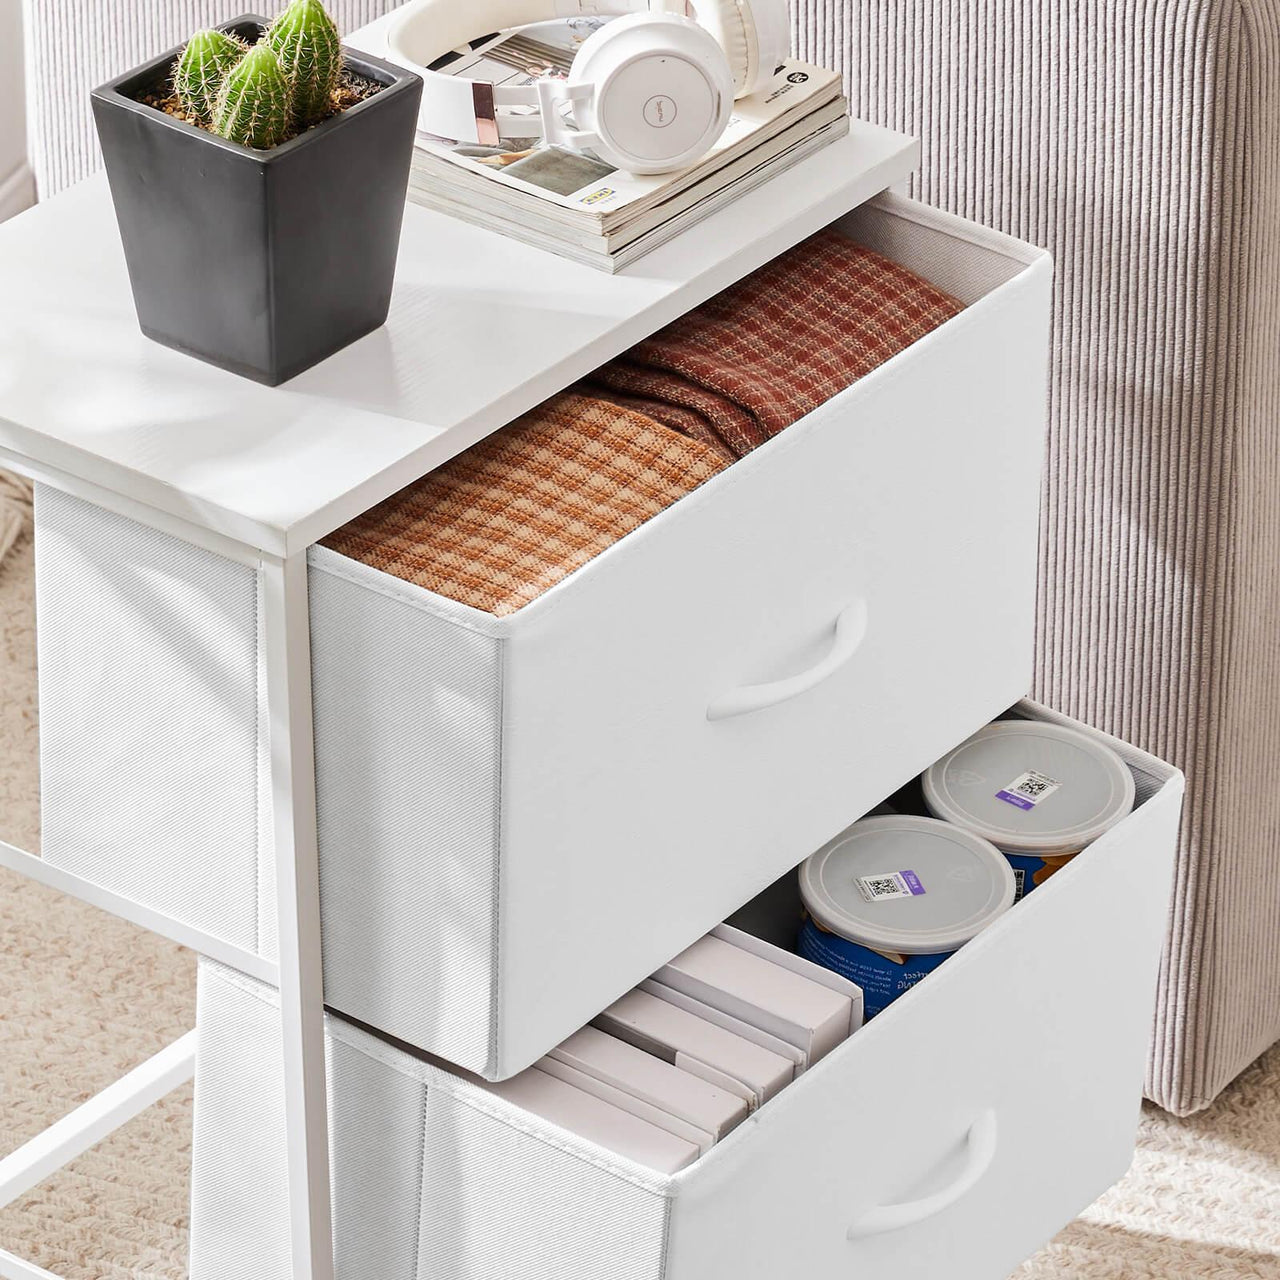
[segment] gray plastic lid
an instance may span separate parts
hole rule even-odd
[[[990,724],[933,765],[922,778],[925,802],[933,815],[980,835],[1007,852],[1050,855],[1077,853],[1132,811],[1135,797],[1134,776],[1121,758],[1106,745],[1075,729],[1034,721],[1009,720]]]
[[[800,870],[800,890],[806,908],[817,923],[830,932],[875,950],[910,955],[950,952],[967,942],[1012,905],[1017,882],[1007,860],[992,844],[958,827],[930,818],[896,815],[862,819],[806,860]],[[916,880],[922,891],[869,900],[858,882],[889,879],[896,873]]]

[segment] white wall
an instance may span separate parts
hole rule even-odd
[[[27,156],[23,82],[22,6],[20,0],[0,0],[0,220],[25,207],[35,198]]]

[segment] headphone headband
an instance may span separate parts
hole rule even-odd
[[[786,0],[412,0],[390,21],[387,55],[419,73],[424,81],[419,118],[425,131],[467,145],[499,148],[504,140],[542,136],[549,145],[595,155],[618,169],[643,174],[665,172],[692,164],[721,137],[731,117],[733,101],[764,87],[785,55],[788,29]],[[539,73],[522,78],[527,82],[498,84],[432,71],[432,65],[475,38],[477,29],[503,32],[542,22],[590,16],[615,19],[589,35],[577,50],[568,79]]]
[[[475,38],[477,28],[500,31],[544,21],[590,16],[618,17],[636,13],[686,13],[685,0],[486,0],[481,4],[460,3],[456,0],[419,0],[403,9],[389,30],[389,56],[416,71],[424,79],[421,116],[432,123],[430,132],[462,142],[496,147],[502,137],[528,136],[530,117],[499,114],[502,107],[544,105],[537,85],[506,86],[430,71],[431,63]]]

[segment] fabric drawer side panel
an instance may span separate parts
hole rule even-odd
[[[418,1222],[422,1180],[422,1138],[427,1091],[422,1082],[399,1072],[332,1038],[328,1042],[331,1105],[332,1195],[334,1206],[335,1269],[337,1280],[370,1280],[373,1276],[392,1280],[414,1280],[418,1242]]]
[[[290,1275],[283,1079],[278,1008],[211,965],[201,965],[198,1020],[200,1033],[196,1101],[191,1280],[288,1280]],[[327,1041],[335,1260],[337,1280],[412,1280],[418,1239],[423,1119],[426,1091],[422,1083],[338,1041]]]
[[[490,1280],[508,1276],[536,1280],[662,1280],[668,1202],[663,1196],[622,1180],[539,1137],[512,1126],[438,1089],[428,1094],[418,1280]]]
[[[291,1271],[280,1015],[278,1009],[227,981],[215,965],[200,963],[197,1002],[198,1043],[193,1138],[190,1275],[193,1280],[288,1280]]]
[[[500,641],[460,628],[388,594],[313,567],[310,577],[320,859],[327,1001],[332,1007],[412,1042],[451,1045],[451,1057],[484,1067],[492,1056],[490,1009],[495,982],[502,682]]]
[[[258,798],[257,577],[254,569],[42,485],[37,490],[38,639],[44,856],[51,862],[247,949],[257,949]]]

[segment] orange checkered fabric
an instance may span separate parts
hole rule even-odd
[[[672,428],[707,442],[716,440],[721,451],[740,458],[959,312],[963,304],[906,269],[832,231],[822,231],[599,369],[587,382],[588,390],[642,410]]]
[[[513,613],[689,492],[957,313],[962,304],[889,260],[833,232],[821,232],[611,362],[574,390],[555,397],[331,535],[323,545],[407,581],[499,617]]]
[[[686,406],[626,393],[621,390],[583,382],[579,387],[582,392],[651,418],[684,435],[699,441],[730,462],[736,461],[740,455],[726,444],[722,433],[715,429],[706,415]]]
[[[448,598],[498,616],[512,614],[724,468],[728,460],[712,448],[633,411],[570,392],[556,396],[330,535],[322,545]]]

